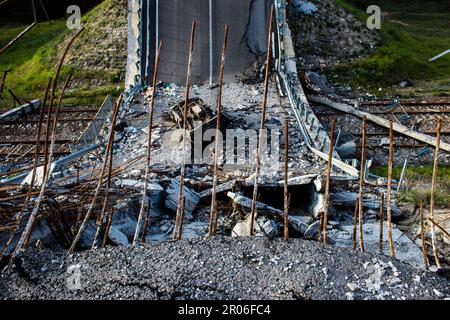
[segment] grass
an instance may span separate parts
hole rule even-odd
[[[430,197],[433,168],[430,164],[426,166],[408,166],[405,173],[406,185],[406,189],[398,193],[398,200],[418,205],[422,199],[426,205],[429,205]],[[437,208],[438,207],[448,208],[450,205],[450,165],[440,165],[438,168],[438,172],[436,186],[436,193],[435,198]],[[371,169],[371,173],[381,176],[387,177],[388,168],[384,166],[382,167],[376,167]],[[393,167],[393,179],[399,180],[402,170],[402,166]]]
[[[22,38],[0,56],[0,71],[2,72],[8,68],[11,68],[11,72],[9,73],[4,87],[10,89],[20,98],[29,100],[42,97],[49,79],[55,73],[53,72],[56,54],[56,47],[63,39],[67,31],[64,21],[60,20],[53,23],[45,22],[38,24]],[[24,26],[3,26],[0,35],[0,47],[8,42],[24,29]],[[11,106],[12,102],[9,97],[9,94],[5,92],[3,98],[0,102],[0,108]]]
[[[434,95],[447,95],[450,78],[450,54],[434,62],[427,61],[432,57],[450,48],[450,6],[444,1],[435,0],[427,1],[411,0],[407,1],[403,0],[373,0],[369,1],[339,0],[338,2],[348,11],[364,21],[368,18],[365,9],[371,4],[376,4],[380,6],[384,18],[381,31],[382,37],[382,44],[373,55],[361,59],[355,62],[336,66],[333,71],[338,74],[338,81],[348,83],[355,88],[361,86],[370,91],[376,91],[380,87],[384,89],[380,94],[394,94],[392,88],[386,91],[387,87],[397,84],[402,80],[411,80],[415,83],[424,84],[429,87],[423,93]],[[408,89],[402,91],[407,95],[415,95],[414,90]]]
[[[43,99],[46,87],[50,77],[54,77],[59,60],[57,56],[60,45],[71,31],[66,27],[66,20],[57,20],[52,23],[48,22],[39,23],[22,38],[0,56],[0,77],[5,69],[11,68],[6,81],[3,96],[0,100],[0,109],[13,106],[12,98],[6,89],[10,89],[22,100]],[[61,77],[65,78],[69,72],[74,71],[74,81],[84,84],[76,89],[69,90],[66,95],[65,104],[69,106],[82,105],[99,106],[107,94],[115,96],[119,94],[118,88],[123,91],[123,86],[118,80],[118,75],[111,72],[82,70],[74,70],[68,66],[63,66]],[[0,48],[7,43],[23,30],[27,26],[17,25],[2,25],[0,29]],[[102,9],[107,5],[108,1],[104,1],[83,16],[82,22],[86,27],[88,19],[93,19],[102,14]],[[97,86],[89,85],[91,81],[97,82],[101,79],[101,85]],[[74,44],[75,49],[78,42],[83,35]]]

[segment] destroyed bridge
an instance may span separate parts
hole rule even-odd
[[[77,138],[56,139],[59,105],[51,132],[52,102],[47,110],[45,101],[35,100],[2,114],[0,121],[12,124],[41,109],[39,123],[34,119],[27,120],[38,127],[36,147],[28,148],[26,154],[34,154],[34,163],[2,174],[0,193],[9,218],[2,228],[10,233],[1,235],[2,257],[14,257],[32,241],[40,243],[49,232],[71,253],[77,248],[88,249],[111,243],[118,245],[135,245],[140,242],[155,242],[216,235],[217,229],[230,236],[261,235],[276,237],[278,224],[283,221],[283,235],[287,238],[289,228],[302,238],[327,240],[327,215],[333,205],[353,212],[348,223],[338,231],[328,233],[329,243],[346,247],[356,246],[356,233],[361,233],[364,219],[366,248],[378,249],[378,225],[375,211],[387,209],[390,247],[384,249],[393,251],[391,218],[397,218],[402,214],[391,199],[392,181],[369,174],[363,141],[360,166],[355,159],[355,143],[337,144],[340,137],[334,137],[334,121],[330,131],[326,130],[310,105],[309,100],[363,120],[363,140],[367,121],[436,149],[436,167],[439,150],[450,152],[450,146],[447,142],[392,121],[323,95],[306,96],[298,75],[293,41],[287,19],[286,0],[128,0],[128,55],[124,94],[114,104],[109,96],[98,110],[61,108],[61,112],[96,113]],[[267,167],[260,155],[262,133],[254,148],[256,159],[241,170],[218,168],[219,152],[212,152],[213,162],[203,166],[187,166],[185,161],[186,143],[198,133],[215,127],[217,131],[224,123],[236,133],[243,129],[283,128],[284,171]],[[394,229],[397,258],[423,266],[422,253],[412,240],[406,239],[398,229]],[[359,185],[359,193],[330,190],[330,180]],[[365,182],[376,190],[381,197],[364,194]],[[45,109],[48,113],[44,141],[41,132]],[[65,150],[53,148],[58,144],[67,146]],[[36,225],[38,220],[45,221],[49,226]],[[361,251],[365,251],[362,234],[360,240]],[[340,223],[328,221],[331,229]],[[372,213],[363,218],[363,209]],[[249,69],[253,75],[243,80]],[[212,149],[204,148],[199,152],[204,154]],[[403,173],[396,188],[402,186]],[[46,146],[40,154],[39,144]],[[81,30],[68,45],[68,50]],[[272,144],[279,137],[271,137]],[[17,144],[30,145],[25,141]]]

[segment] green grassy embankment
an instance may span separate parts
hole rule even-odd
[[[59,59],[58,55],[64,48],[63,42],[75,32],[67,29],[65,20],[57,20],[52,22],[40,22],[22,38],[0,56],[0,72],[2,76],[5,69],[11,68],[6,80],[3,96],[0,100],[0,109],[13,107],[13,99],[6,89],[10,89],[18,98],[23,100],[42,99],[49,79],[54,76]],[[74,73],[72,88],[66,92],[65,106],[86,105],[99,106],[107,94],[117,95],[123,88],[123,76],[119,75],[117,71],[100,70],[88,67],[84,68],[79,68],[67,63],[62,68],[61,83],[70,71]],[[104,13],[112,6],[116,6],[112,0],[106,0],[82,17],[82,24],[86,29],[76,41],[72,50],[76,50],[76,54],[84,54],[91,51],[89,47],[83,50],[84,43],[88,42],[93,29],[99,24],[104,23],[108,18]],[[0,29],[0,47],[2,47],[27,27],[23,25],[2,25]],[[108,38],[108,35],[100,35],[100,37]],[[99,83],[99,85],[92,85],[92,83]]]
[[[342,64],[335,67],[332,72],[339,74],[338,81],[344,83],[348,83],[354,88],[361,87],[365,90],[381,96],[386,95],[399,94],[405,96],[450,96],[450,54],[432,62],[427,61],[431,58],[444,51],[450,49],[450,4],[443,0],[431,0],[427,1],[419,0],[337,0],[345,9],[365,22],[368,16],[365,11],[368,6],[374,4],[379,5],[382,11],[383,19],[381,31],[382,35],[382,45],[370,56],[348,64]],[[407,88],[391,88],[403,80],[411,80],[415,86]],[[378,88],[384,89],[379,93]]]
[[[430,199],[432,175],[433,173],[433,166],[408,166],[405,173],[406,185],[405,190],[400,191],[397,198],[398,200],[418,205],[422,199],[425,205],[429,205]],[[450,207],[450,166],[440,165],[438,169],[435,200],[437,207]],[[387,177],[388,171],[387,167],[377,167],[372,169],[371,168],[371,173],[381,176]],[[393,168],[393,179],[399,180],[402,170],[402,166]]]

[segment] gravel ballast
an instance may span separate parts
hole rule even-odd
[[[210,241],[202,240],[182,241],[175,243],[168,242],[156,245],[145,245],[139,248],[111,247],[78,253],[68,256],[65,252],[37,251],[30,250],[19,258],[2,273],[0,284],[0,299],[252,299],[297,299],[301,300],[324,299],[444,299],[450,296],[449,281],[431,272],[425,272],[386,256],[378,256],[345,249],[322,245],[315,242],[293,239],[286,242],[279,240],[272,241],[262,238],[219,238]],[[78,290],[74,288],[76,274],[80,274]]]

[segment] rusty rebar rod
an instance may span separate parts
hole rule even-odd
[[[45,176],[47,168],[48,160],[48,147],[50,131],[50,124],[52,113],[52,104],[50,100],[49,108],[47,111],[46,125],[45,138],[44,143],[45,141],[44,152],[44,176]],[[61,104],[65,94],[65,91],[72,77],[73,73],[70,73],[63,85],[61,95],[60,95],[52,125],[52,134],[55,132],[56,128],[56,124],[58,120],[60,113]],[[54,81],[53,86],[56,85]],[[56,136],[54,140],[55,142],[56,140]]]
[[[260,122],[259,139],[257,147],[256,156],[256,163],[253,192],[251,208],[250,217],[250,228],[249,232],[250,236],[254,236],[254,224],[256,207],[256,203],[258,195],[258,187],[260,170],[261,154],[262,147],[263,141],[263,134],[265,121],[267,102],[268,90],[269,84],[270,64],[272,44],[272,31],[273,27],[274,7],[272,3],[271,9],[271,13],[268,33],[268,37],[266,55],[266,65],[264,85],[264,92],[262,104],[261,120]]]
[[[175,220],[175,224],[173,236],[173,240],[176,240],[177,227],[181,208],[181,203],[183,198],[184,178],[185,173],[186,142],[187,137],[186,133],[187,129],[187,124],[188,110],[190,90],[190,82],[192,65],[194,45],[195,34],[196,22],[193,20],[191,28],[189,46],[189,54],[187,70],[186,75],[186,83],[185,100],[183,114],[183,146],[182,163],[180,173],[180,187],[179,196],[176,214]]]
[[[146,213],[144,223],[144,227],[142,233],[141,242],[144,243],[146,242],[146,237],[148,230],[149,222],[150,218],[151,206],[151,202],[149,201],[146,209]]]
[[[114,207],[111,207],[109,211],[105,228],[104,234],[103,235],[102,246],[103,248],[106,244],[107,239],[109,234],[109,232],[112,222],[114,211]]]
[[[148,187],[148,182],[150,173],[151,153],[152,139],[153,121],[155,98],[157,91],[157,79],[160,56],[162,45],[162,40],[159,44],[157,52],[155,59],[154,66],[152,82],[152,95],[150,103],[149,112],[148,134],[147,153],[147,159],[145,171],[144,184],[142,199],[134,236],[132,246],[136,245],[139,238],[140,231],[145,208],[147,202],[148,202],[147,207],[150,207],[150,200],[147,195]],[[148,219],[147,224],[148,226]]]
[[[364,247],[363,230],[363,200],[364,182],[365,178],[366,156],[365,151],[366,145],[366,118],[367,117],[363,116],[362,129],[363,137],[362,135],[361,154],[361,167],[360,171],[359,192],[359,203],[358,207],[359,211],[359,241],[361,253],[365,251]]]
[[[51,144],[51,148],[53,148],[54,149],[56,137],[57,124],[58,122],[60,113],[59,112],[63,100],[65,95],[66,90],[69,84],[73,74],[71,73],[70,73],[63,85],[60,97],[58,102],[56,111],[52,127]],[[24,251],[28,247],[33,229],[36,222],[36,220],[34,220],[30,227],[27,237],[24,243],[23,247]],[[44,170],[45,174],[48,170],[50,170],[50,166],[52,162],[52,158],[54,154],[54,150],[51,150],[51,157],[49,157],[49,165],[47,170],[45,169],[47,168],[45,162],[44,163]],[[48,130],[48,127],[45,128]],[[44,177],[46,176],[44,173]]]
[[[2,48],[0,50],[0,54],[1,54],[9,48],[16,42],[21,38],[37,24],[38,23],[34,22],[30,25],[19,34],[7,44]]]
[[[327,242],[327,224],[330,190],[331,173],[332,167],[333,151],[334,139],[335,123],[335,119],[333,119],[332,122],[330,132],[330,142],[328,158],[327,169],[326,185],[325,190],[324,209],[323,222],[323,243],[326,244]]]
[[[34,207],[31,213],[27,223],[23,232],[11,256],[12,258],[16,257],[18,253],[24,251],[29,240],[33,225],[34,225],[40,206],[44,197],[45,190],[49,177],[50,170],[47,170],[46,176],[44,176],[41,186],[39,194]],[[54,141],[52,141],[49,158],[52,159],[53,155],[54,147]]]
[[[123,95],[121,95],[116,102],[113,113],[111,123],[110,130],[106,152],[105,158],[103,162],[101,171],[99,177],[95,192],[88,210],[71,246],[69,249],[69,254],[73,252],[91,216],[98,198],[103,181],[105,173],[110,151],[114,142],[113,139],[114,134],[113,134],[117,119],[121,104],[122,103]]]
[[[6,78],[9,72],[9,69],[6,69],[3,74],[2,79],[2,81],[0,85],[0,99],[2,98],[3,94],[4,87],[6,82]]]
[[[180,216],[180,220],[178,232],[178,235],[177,239],[178,241],[182,239],[183,225],[184,221],[185,207],[185,197],[183,197],[182,202],[181,212]]]
[[[450,234],[445,228],[440,225],[433,219],[429,217],[426,219],[428,220],[439,229],[450,239]]]
[[[318,214],[318,222],[319,220],[318,233],[317,240],[318,242],[322,242],[323,226],[323,222],[324,216],[323,211],[320,211]]]
[[[357,242],[356,237],[357,239],[357,226],[358,220],[357,218],[358,214],[359,200],[359,196],[356,200],[354,212],[353,219],[353,227],[352,240],[352,244],[353,250],[356,250]]]
[[[430,211],[429,216],[431,221],[435,220],[434,219],[435,195],[438,170],[438,163],[441,134],[442,120],[440,117],[437,119],[436,138],[436,149],[434,158],[432,181],[430,199]],[[432,224],[431,231],[431,238],[433,254],[435,259],[436,265],[439,269],[441,266],[439,259],[436,243],[436,235],[435,224]]]
[[[283,230],[284,240],[287,241],[289,237],[288,223],[289,221],[288,214],[289,216],[289,202],[288,179],[288,171],[289,139],[289,123],[287,119],[285,119],[284,127],[285,137],[284,163],[284,226]]]
[[[109,151],[108,162],[108,174],[107,178],[105,194],[101,213],[98,218],[97,221],[97,226],[95,235],[92,244],[91,249],[95,249],[98,241],[99,236],[105,221],[106,210],[107,210],[109,198],[109,191],[111,187],[111,181],[113,168],[114,150],[112,146]],[[112,132],[112,141],[114,141],[115,133],[114,129]]]
[[[7,89],[7,90],[13,99],[15,103],[20,104],[18,105],[22,105],[22,101],[20,101],[20,100],[14,93],[11,89]]]
[[[392,235],[392,211],[391,207],[392,195],[392,181],[393,159],[393,123],[392,114],[389,117],[389,140],[390,138],[389,147],[388,170],[388,182],[386,199],[387,205],[387,212],[388,234],[388,238],[390,249],[391,256],[395,258],[395,252],[393,240]]]
[[[218,181],[218,168],[219,154],[223,147],[219,149],[219,143],[223,143],[222,139],[219,139],[220,131],[220,127],[222,103],[223,82],[225,61],[226,52],[227,48],[228,36],[228,25],[225,25],[221,61],[219,76],[219,85],[218,90],[216,123],[215,144],[213,177],[212,196],[210,212],[209,238],[216,234],[218,218],[217,201],[217,197],[216,192]]]
[[[383,253],[383,231],[384,213],[384,195],[385,194],[381,193],[381,197],[380,202],[381,200],[380,209],[380,213],[379,232],[379,238],[378,253],[381,254]]]
[[[38,153],[39,152],[41,129],[43,121],[43,117],[45,106],[47,101],[48,95],[52,81],[50,77],[44,97],[43,103],[40,109],[39,122],[36,135],[35,148],[32,171],[31,179],[27,194],[21,208],[21,210],[17,217],[17,222],[21,220],[31,198],[34,187],[39,159]],[[12,242],[15,234],[20,226],[18,222],[16,228],[12,231],[8,240],[2,249],[0,256],[0,262],[4,258],[4,254]]]
[[[57,69],[54,81],[53,82],[50,100],[49,103],[49,108],[47,118],[47,124],[49,124],[50,118],[52,112],[54,100],[59,79],[63,63],[68,53],[76,38],[83,32],[84,28],[81,28],[70,40],[66,47],[60,60]],[[48,155],[48,139],[49,129],[47,129],[45,137],[44,161],[44,177],[47,169]]]
[[[419,208],[420,226],[420,232],[421,240],[422,252],[424,263],[424,269],[427,270],[428,270],[428,261],[426,247],[425,236],[424,225],[423,206],[423,199],[422,201],[421,199]]]

